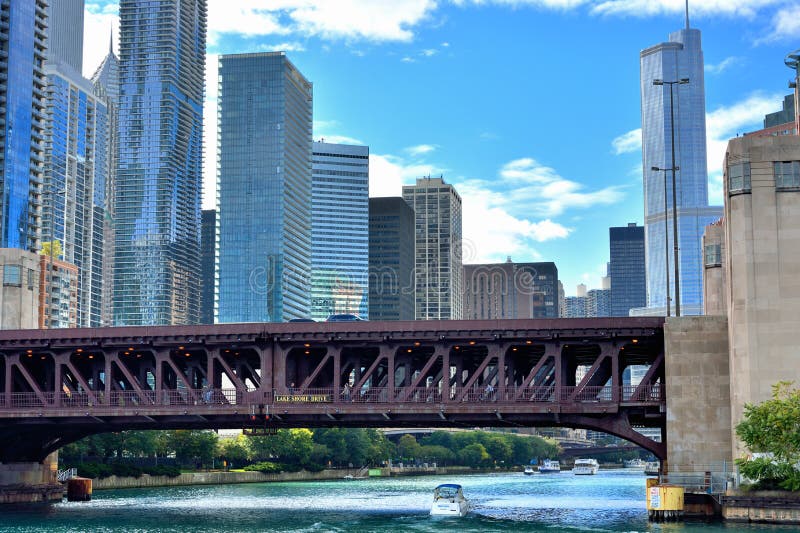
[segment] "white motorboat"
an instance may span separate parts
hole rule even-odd
[[[578,475],[593,475],[597,473],[599,469],[599,464],[596,459],[576,459],[572,470],[573,474]]]
[[[522,472],[526,475],[532,475],[536,472],[535,471],[533,467],[529,465],[524,468],[524,472]]]
[[[545,459],[539,467],[539,473],[559,473],[561,470],[559,461],[553,460]]]
[[[457,484],[441,484],[434,489],[433,500],[430,513],[431,516],[452,516],[463,517],[469,512],[469,502],[465,499],[461,486]]]

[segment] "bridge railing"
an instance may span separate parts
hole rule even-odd
[[[649,403],[665,401],[664,387],[659,384],[644,387],[622,386],[616,390],[609,386],[559,387],[552,386],[512,387],[479,386],[442,388],[438,386],[409,388],[365,387],[359,390],[319,388],[268,390],[214,389],[179,389],[155,391],[91,391],[47,393],[26,392],[22,393],[0,394],[0,409],[52,408],[56,409],[93,407],[118,409],[133,406],[169,407],[174,406],[205,406],[215,408],[235,405],[239,406],[322,403],[382,404],[475,403],[489,402],[503,404],[544,403],[612,403],[616,402]]]

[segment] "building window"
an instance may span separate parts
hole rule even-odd
[[[5,265],[3,273],[3,282],[4,286],[15,286],[17,287],[21,286],[21,265]]]
[[[796,189],[800,188],[800,162],[796,161],[784,161],[782,162],[774,162],[774,167],[775,185],[777,189]]]
[[[728,166],[728,185],[730,193],[747,192],[751,192],[751,181],[750,162],[746,163],[740,163]]]
[[[705,246],[704,252],[705,258],[705,267],[714,267],[721,266],[721,244],[711,244]]]

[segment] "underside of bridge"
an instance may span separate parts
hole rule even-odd
[[[601,431],[622,437],[664,458],[665,405],[663,319],[655,318],[607,319],[256,324],[185,327],[154,327],[0,332],[0,462],[39,461],[57,448],[90,434],[133,429],[177,429],[267,427],[572,427]],[[625,385],[622,375],[631,367],[644,375],[637,385]],[[642,427],[661,428],[662,442],[653,441],[635,430]]]

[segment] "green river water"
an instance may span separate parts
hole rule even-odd
[[[526,476],[515,474],[383,478],[349,481],[250,484],[105,491],[95,492],[93,501],[86,503],[64,503],[36,506],[0,506],[0,532],[53,532],[122,531],[142,533],[157,532],[249,532],[254,531],[301,532],[333,531],[340,532],[430,532],[437,531],[482,532],[494,531],[643,532],[711,532],[799,531],[798,527],[693,522],[657,524],[648,522],[645,506],[645,476],[640,472],[621,470],[601,471],[596,476],[575,476],[566,471],[559,474]],[[438,483],[461,483],[473,509],[466,517],[441,519],[428,517],[432,490]]]

